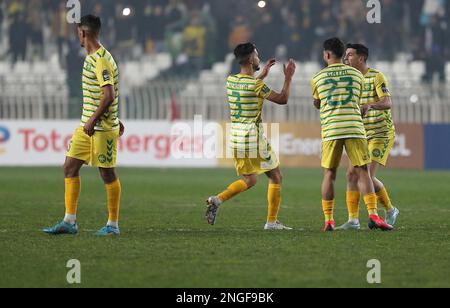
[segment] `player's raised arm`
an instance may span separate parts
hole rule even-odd
[[[270,69],[276,64],[276,60],[274,59],[270,59],[266,64],[260,75],[256,79],[263,80],[267,77],[270,72]]]
[[[270,101],[280,105],[286,105],[288,102],[290,95],[291,85],[293,76],[295,73],[296,69],[296,65],[294,59],[290,59],[287,65],[284,65],[285,82],[282,90],[280,94],[272,90],[267,99]]]

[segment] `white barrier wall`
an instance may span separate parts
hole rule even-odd
[[[204,135],[204,129],[209,123],[203,123],[203,127],[198,128],[192,123],[172,123],[165,121],[154,121],[150,122],[126,122],[126,133],[121,139],[118,146],[118,166],[145,167],[213,167],[218,165],[214,149],[203,146],[208,142],[208,134]],[[64,162],[66,150],[75,129],[79,126],[79,121],[0,121],[0,166],[61,166]]]

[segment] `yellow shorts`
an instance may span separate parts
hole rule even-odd
[[[91,166],[108,169],[109,168],[115,168],[117,156],[117,146],[119,135],[119,130],[104,132],[100,131],[96,131],[92,137],[89,137],[84,131],[81,126],[76,129],[68,148],[66,156],[80,160]]]
[[[339,167],[342,158],[344,147],[349,158],[351,163],[354,167],[367,165],[371,163],[370,154],[368,148],[368,143],[366,139],[342,139],[325,142],[323,142],[322,149],[322,167],[326,169],[334,169]]]
[[[266,173],[275,169],[279,167],[280,163],[278,157],[269,144],[268,144],[266,150],[259,153],[253,153],[257,155],[249,155],[249,153],[242,153],[240,156],[238,152],[234,152],[234,160],[235,166],[238,176],[256,174],[260,175]]]
[[[378,163],[383,166],[386,166],[390,153],[394,146],[395,142],[395,136],[391,136],[390,138],[386,139],[372,139],[368,141],[369,150],[371,155],[371,160]]]

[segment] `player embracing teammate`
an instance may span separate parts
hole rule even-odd
[[[369,57],[369,49],[365,46],[361,44],[348,44],[345,59],[345,63],[357,69],[364,75],[364,88],[360,104],[361,104],[362,114],[368,140],[369,151],[371,156],[370,172],[378,200],[384,207],[386,211],[386,222],[391,225],[395,225],[400,212],[397,208],[393,206],[386,188],[384,184],[377,178],[377,173],[380,167],[386,166],[391,151],[395,142],[395,128],[391,114],[392,102],[388,82],[383,73],[368,66],[367,61]],[[359,215],[359,208],[360,194],[357,183],[358,179],[356,174],[354,168],[350,167],[348,172],[347,204],[349,215],[349,222],[336,229],[341,230],[360,230]]]
[[[349,192],[358,196],[357,205],[359,201],[359,195],[362,194],[369,213],[369,229],[393,230],[393,226],[388,224],[377,215],[377,191],[381,197],[382,187],[370,173],[370,165],[372,161],[372,154],[370,153],[365,124],[363,117],[370,108],[365,105],[361,108],[360,103],[368,89],[365,84],[365,77],[359,70],[350,66],[343,64],[345,49],[344,43],[339,38],[333,38],[325,41],[323,54],[327,67],[314,76],[312,82],[312,88],[315,107],[319,109],[322,129],[322,166],[325,170],[324,178],[322,186],[322,205],[325,218],[325,231],[332,231],[336,230],[334,217],[335,195],[335,183],[338,169],[345,148],[349,158],[351,167],[349,172],[352,176],[352,180],[348,186],[354,188]],[[355,219],[356,213],[353,208],[350,222],[355,229],[360,229],[359,220]],[[388,91],[386,85],[380,87],[380,96],[385,97]],[[350,229],[345,225],[340,229]],[[380,106],[369,105],[374,109]],[[390,148],[388,143],[386,151]],[[374,153],[378,153],[374,147]],[[374,188],[374,182],[378,189]]]

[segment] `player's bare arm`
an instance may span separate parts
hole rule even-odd
[[[282,90],[281,93],[279,93],[272,91],[270,95],[266,98],[270,101],[276,104],[282,105],[286,105],[288,102],[290,95],[290,94],[292,79],[294,75],[296,70],[296,66],[295,62],[292,58],[287,65],[284,65],[285,82]]]
[[[108,110],[114,101],[115,97],[115,91],[113,86],[111,85],[107,85],[103,87],[103,93],[101,101],[99,107],[89,120],[85,125],[84,128],[84,132],[89,136],[93,136],[95,131],[95,126],[96,124],[99,120]]]
[[[392,100],[391,97],[383,97],[381,100],[373,104],[366,104],[361,106],[362,115],[364,118],[368,111],[373,110],[391,110],[393,106]]]
[[[256,79],[263,80],[267,77],[270,72],[271,68],[276,64],[276,60],[274,59],[270,59],[266,64],[260,75]]]

